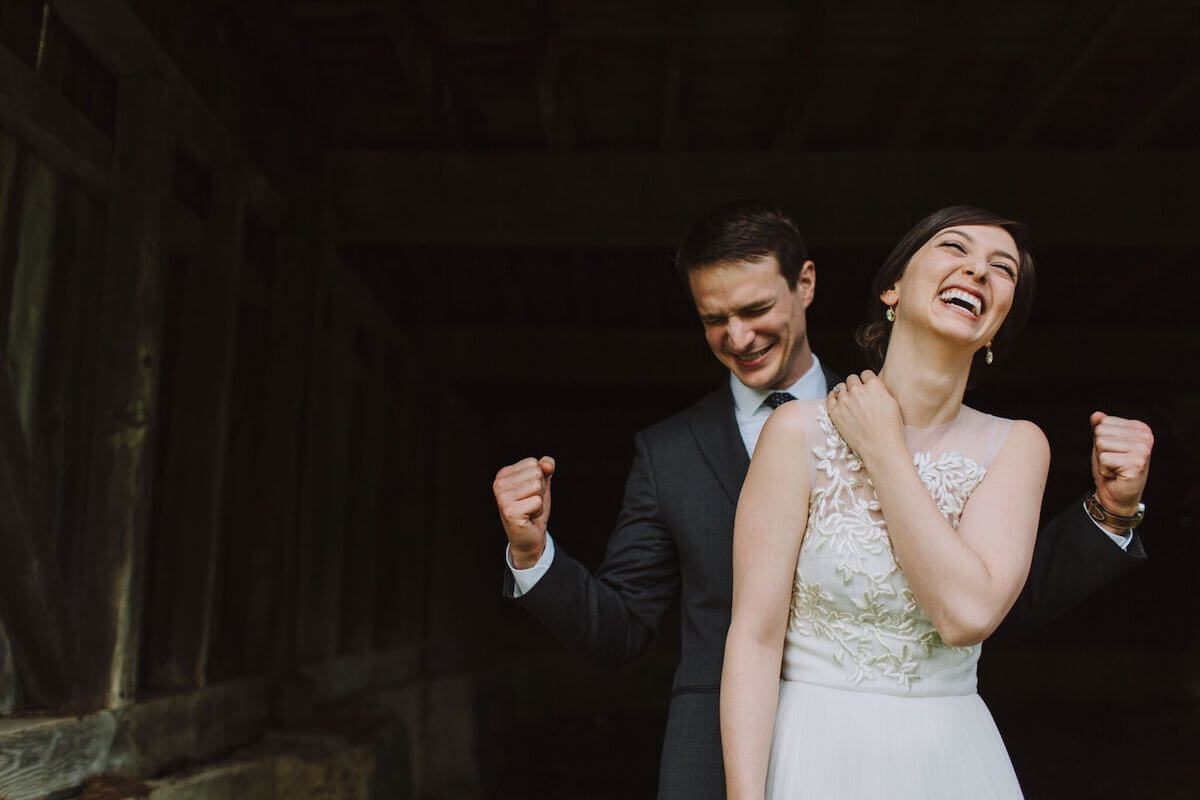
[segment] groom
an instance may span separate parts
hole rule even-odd
[[[711,350],[730,373],[729,379],[695,405],[638,433],[623,505],[602,564],[593,575],[548,534],[553,458],[527,459],[499,470],[493,488],[508,542],[505,592],[572,648],[620,662],[635,657],[655,642],[665,610],[678,593],[681,613],[681,655],[674,682],[660,765],[659,798],[724,798],[718,706],[719,681],[730,614],[732,579],[732,534],[736,502],[761,428],[774,407],[791,399],[823,397],[840,378],[821,364],[808,345],[805,313],[814,296],[815,270],[794,223],[771,205],[755,201],[738,201],[717,207],[700,219],[679,248],[675,264],[687,281]],[[1041,528],[1026,588],[1003,625],[1008,628],[1032,626],[1057,615],[1145,558],[1135,526],[1153,439],[1144,423],[1098,414],[1092,415],[1094,496],[1073,503]]]

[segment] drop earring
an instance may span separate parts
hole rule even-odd
[[[985,355],[985,364],[990,365],[993,363],[994,359],[993,353],[991,349],[992,342],[989,340],[985,346],[986,350]]]
[[[894,309],[892,306],[888,306],[885,312],[885,318],[889,323],[894,322],[896,318],[896,314]]]

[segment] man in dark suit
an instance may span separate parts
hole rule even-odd
[[[681,656],[675,677],[660,766],[659,798],[724,798],[724,781],[719,727],[718,692],[732,592],[732,532],[738,495],[761,427],[775,406],[797,397],[822,397],[840,378],[823,366],[809,348],[804,314],[814,295],[815,268],[792,221],[769,204],[739,200],[714,209],[698,222],[680,247],[675,263],[689,286],[713,353],[730,371],[729,380],[693,406],[638,433],[622,509],[604,560],[593,576],[547,533],[554,460],[529,458],[499,470],[493,488],[509,544],[504,590],[569,646],[619,663],[638,655],[655,641],[665,609],[680,592]],[[1092,418],[1094,495],[1066,509],[1040,529],[1029,580],[1004,626],[1023,627],[1051,619],[1145,557],[1135,531],[1153,440],[1145,424],[1096,413]]]

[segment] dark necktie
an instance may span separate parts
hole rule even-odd
[[[773,410],[786,403],[796,399],[793,395],[787,392],[775,391],[768,395],[762,403]]]

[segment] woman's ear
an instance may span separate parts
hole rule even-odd
[[[898,291],[895,285],[880,294],[880,300],[886,305],[893,308],[898,302],[899,296]]]

